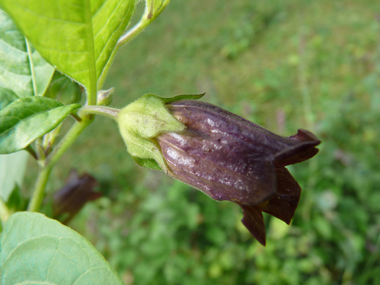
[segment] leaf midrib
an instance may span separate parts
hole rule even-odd
[[[88,59],[89,79],[89,84],[87,92],[87,100],[88,105],[92,105],[96,104],[97,80],[96,64],[95,51],[95,47],[93,29],[93,17],[91,13],[91,0],[85,0],[85,10],[84,8],[85,16],[85,25],[87,41],[89,46],[87,50],[88,52],[88,56],[87,61]]]

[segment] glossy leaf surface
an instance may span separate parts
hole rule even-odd
[[[128,24],[134,9],[135,0],[42,0],[35,1],[27,0],[0,0],[2,6],[12,17],[23,33],[47,61],[56,66],[59,70],[88,88],[96,86],[97,80],[101,74],[120,36]]]
[[[0,111],[0,153],[4,154],[18,151],[25,148],[36,139],[47,133],[56,127],[73,111],[81,106],[78,104],[65,105],[53,99],[33,96],[34,97],[21,98],[6,107]]]
[[[76,232],[54,220],[50,219],[39,213],[24,212],[20,212],[11,216],[6,223],[1,238],[1,252],[0,256],[1,276],[1,285],[16,284],[75,284],[79,285],[90,284],[111,284],[123,284],[117,275],[111,268],[108,263],[94,247],[89,242]]]
[[[47,88],[54,71],[54,67],[49,64],[42,58],[38,52],[31,47],[23,35],[18,29],[7,13],[0,9],[0,108],[1,108],[20,97],[26,97],[36,95],[42,96]]]

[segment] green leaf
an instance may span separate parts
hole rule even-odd
[[[66,105],[74,103],[79,103],[81,99],[81,91],[79,85],[66,76],[56,71],[46,92],[45,96],[59,101]]]
[[[202,98],[205,94],[206,93],[203,93],[199,94],[183,94],[172,97],[167,98],[165,97],[160,97],[165,104],[181,100],[196,100]]]
[[[19,152],[5,155],[0,155],[0,196],[3,201],[7,202],[9,197],[17,184],[18,185],[21,186],[22,184],[28,157],[29,157],[28,153],[24,151]]]
[[[153,159],[143,159],[138,157],[134,157],[132,156],[136,163],[143,167],[156,170],[162,170],[158,163]]]
[[[4,11],[0,9],[0,104],[5,104],[1,101],[9,101],[10,98],[26,97],[36,95],[42,96],[47,88],[54,71],[54,67],[47,63],[40,55],[37,51],[33,49],[8,15]]]
[[[0,110],[2,109],[11,103],[19,98],[19,96],[18,96],[12,91],[11,90],[0,87]]]
[[[12,215],[6,223],[1,238],[1,251],[0,255],[1,277],[1,285],[16,284],[70,284],[83,285],[87,284],[98,285],[104,285],[123,284],[119,277],[111,268],[109,264],[99,252],[84,238],[76,232],[54,220],[50,219],[39,213],[23,212],[19,212]]]
[[[21,188],[16,184],[14,188],[9,196],[8,200],[6,203],[7,208],[13,213],[19,211],[25,211],[27,208],[27,206],[29,199],[23,196]]]
[[[34,97],[21,98],[6,107],[0,111],[0,153],[3,154],[15,152],[25,148],[36,139],[47,133],[56,127],[73,111],[81,107],[79,104],[64,105],[57,101],[49,98],[32,96]]]
[[[134,9],[135,0],[69,0],[65,1],[57,0],[0,0],[3,7],[12,17],[26,37],[31,41],[34,46],[48,62],[56,66],[58,70],[64,73],[90,89],[96,87],[96,83],[111,55],[119,38],[124,31],[129,22]]]

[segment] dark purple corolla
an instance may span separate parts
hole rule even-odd
[[[59,190],[53,194],[52,199],[52,204],[53,216],[55,219],[59,219],[65,224],[69,223],[74,216],[82,209],[87,202],[96,200],[102,196],[100,192],[93,191],[98,186],[98,182],[94,177],[87,173],[85,173],[79,176],[76,170],[71,171],[68,183]]]
[[[166,107],[169,112],[186,127],[182,132],[163,132],[154,139],[158,144],[167,166],[167,171],[169,175],[190,185],[202,191],[213,199],[220,201],[225,200],[235,202],[243,209],[244,215],[242,222],[251,233],[261,244],[265,245],[265,228],[262,211],[272,215],[289,224],[295,213],[302,189],[284,166],[297,163],[307,160],[318,153],[317,145],[321,142],[313,134],[305,130],[298,130],[297,134],[290,137],[282,137],[240,117],[213,105],[204,102],[191,100],[181,100],[167,103]]]

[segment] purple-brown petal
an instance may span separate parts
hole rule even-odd
[[[232,144],[231,149],[240,154],[242,150],[246,153],[248,152],[251,158],[261,159],[266,158],[273,159],[274,155],[300,143],[295,139],[279,136],[265,129],[260,126],[216,106],[200,101],[183,100],[170,103],[166,108],[182,123],[189,128],[207,136],[214,140],[218,140],[223,142]]]
[[[92,176],[86,173],[85,173],[78,177],[78,172],[74,171],[70,174],[69,182],[65,185],[53,195],[53,213],[54,217],[58,217],[64,214],[68,214],[67,218],[65,219],[64,223],[68,223],[83,207],[88,201],[92,201],[97,199],[101,197],[101,193],[93,191],[98,185],[97,180]]]
[[[267,213],[272,215],[288,224],[290,223],[293,217],[299,201],[301,193],[301,189],[299,185],[286,168],[282,167],[276,168],[277,189],[276,187],[277,192],[275,196],[271,198],[266,206],[261,209]]]
[[[175,133],[164,133],[157,138],[160,145],[162,153],[168,166],[169,175],[199,189],[212,198],[216,200],[226,200],[239,202],[240,204],[252,205],[258,204],[268,199],[276,193],[276,188],[275,169],[272,162],[264,159],[260,160],[252,159],[247,151],[243,156],[244,149],[240,149],[240,153],[236,152],[236,140],[233,144],[216,142],[206,134],[200,133],[196,134],[194,130],[190,131],[185,131],[179,134]]]
[[[257,205],[276,194],[277,183],[275,166],[277,167],[302,161],[309,158],[319,151],[314,147],[321,142],[313,135],[306,131],[300,130],[297,135],[288,138],[276,135],[261,127],[238,116],[213,105],[201,101],[181,100],[166,105],[170,113],[187,127],[185,131],[178,133],[164,133],[156,137],[168,167],[169,175],[193,186],[199,189],[214,199],[234,201],[246,205]]]
[[[257,240],[264,246],[265,246],[266,242],[266,234],[264,221],[261,208],[257,206],[251,206],[243,205],[239,204],[243,210],[243,217],[242,222],[244,225]]]
[[[164,132],[155,138],[168,167],[168,174],[200,190],[215,200],[227,200],[237,203],[243,210],[244,215],[242,222],[251,233],[261,244],[265,245],[265,228],[262,211],[272,215],[289,224],[294,215],[302,189],[284,166],[301,162],[310,158],[318,153],[317,145],[321,142],[312,133],[299,129],[297,134],[290,137],[283,137],[275,134],[257,125],[218,107],[204,102],[187,100],[181,100],[166,104],[168,111],[177,119],[187,127],[183,132]]]
[[[296,142],[294,145],[280,152],[275,155],[274,162],[275,166],[284,166],[302,162],[311,158],[316,155],[320,151],[315,146],[319,145],[320,141],[313,134],[308,131],[300,129],[297,134],[288,138]]]

